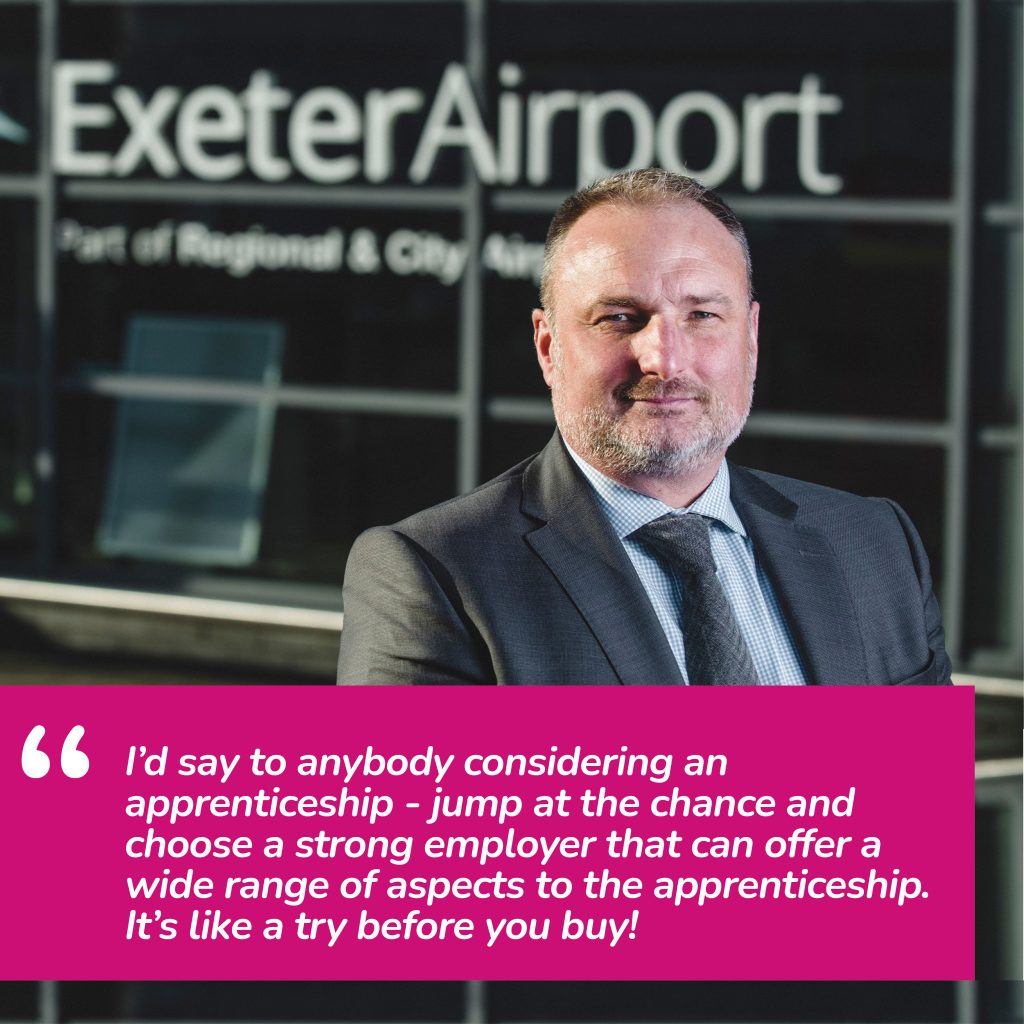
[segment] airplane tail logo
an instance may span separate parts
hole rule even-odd
[[[2,111],[0,111],[0,140],[4,140],[16,143],[24,143],[28,141],[29,137],[28,129],[15,121]]]

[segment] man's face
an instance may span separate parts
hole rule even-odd
[[[674,204],[646,207],[603,205],[590,210],[571,227],[553,267],[549,309],[534,311],[534,339],[544,378],[551,390],[556,422],[569,445],[604,473],[630,486],[645,478],[686,478],[715,469],[749,414],[756,365],[758,305],[750,302],[746,268],[739,244],[713,215],[695,204]]]

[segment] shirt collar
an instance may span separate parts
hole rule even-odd
[[[729,472],[724,459],[711,483],[688,509],[675,509],[661,501],[633,490],[609,478],[591,465],[566,443],[566,449],[592,487],[605,514],[620,540],[650,522],[667,514],[683,514],[694,512],[715,520],[742,537],[746,537],[746,531],[731,501]]]

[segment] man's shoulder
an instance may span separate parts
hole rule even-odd
[[[749,516],[755,508],[757,514],[767,512],[788,520],[798,527],[813,529],[828,537],[833,550],[863,552],[865,543],[877,549],[891,551],[908,547],[917,566],[923,562],[922,545],[916,528],[903,508],[893,500],[883,497],[865,497],[824,485],[730,464],[731,496],[740,517],[750,526]]]
[[[864,513],[883,510],[894,505],[888,499],[863,496],[828,486],[761,470],[741,466],[729,461],[731,489],[734,500],[739,502],[754,501],[765,505],[774,502],[781,506],[785,502],[791,503],[794,510],[803,515],[828,512],[834,510],[859,510]]]

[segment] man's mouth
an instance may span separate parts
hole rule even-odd
[[[616,397],[625,402],[644,402],[652,405],[669,407],[685,405],[693,400],[706,405],[711,398],[708,389],[691,381],[674,380],[666,381],[644,379],[633,383],[619,386],[616,390]]]
[[[678,396],[652,396],[642,397],[632,396],[631,400],[635,402],[643,402],[655,405],[667,405],[683,404],[700,400],[695,396]]]

